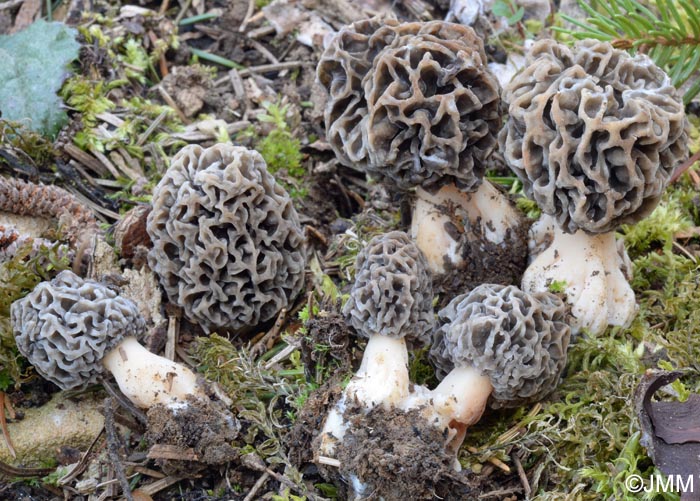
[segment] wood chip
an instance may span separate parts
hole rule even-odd
[[[37,18],[40,13],[42,2],[41,0],[25,0],[17,13],[13,27],[10,31],[10,33],[15,33],[22,30],[32,24],[35,18]]]
[[[140,487],[137,491],[151,496],[157,493],[182,480],[184,477],[180,476],[172,475],[147,485]]]
[[[79,148],[72,143],[68,143],[63,146],[63,151],[78,162],[88,167],[101,177],[109,176],[109,171],[95,158]]]
[[[192,448],[183,448],[172,445],[164,444],[155,444],[150,449],[147,456],[150,459],[184,460],[185,461],[198,461],[199,458]]]

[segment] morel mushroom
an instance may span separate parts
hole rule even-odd
[[[529,294],[513,286],[484,284],[463,295],[456,297],[437,314],[443,325],[436,331],[430,356],[442,381],[431,393],[432,405],[440,419],[435,420],[451,431],[448,443],[454,451],[461,445],[466,429],[480,419],[488,403],[492,408],[515,407],[540,400],[555,389],[565,366],[570,335],[567,307],[559,297],[548,292]]]
[[[525,264],[526,246],[516,229],[521,227],[521,217],[504,196],[494,186],[483,180],[486,162],[496,145],[496,135],[501,123],[498,82],[487,70],[483,44],[471,28],[441,21],[399,24],[396,20],[375,18],[354,23],[339,32],[322,55],[317,72],[319,82],[328,94],[324,112],[327,139],[341,162],[388,181],[397,188],[405,191],[416,188],[416,199],[411,232],[434,272],[441,275],[453,267],[465,268],[472,249],[488,247],[488,253],[500,252],[504,255],[499,272],[518,278]],[[474,283],[484,277],[472,277]],[[477,263],[482,257],[472,257]]]
[[[262,156],[254,151],[226,144],[218,144],[206,149],[193,145],[185,147],[173,158],[172,165],[154,191],[152,212],[148,215],[147,230],[153,242],[153,248],[149,254],[149,264],[158,276],[170,300],[182,307],[186,316],[199,324],[207,331],[218,328],[240,330],[272,319],[296,297],[303,285],[305,261],[304,235],[290,197],[268,172]]]
[[[148,408],[156,404],[168,404],[174,401],[183,402],[190,395],[199,398],[205,395],[194,373],[187,367],[149,352],[136,339],[145,332],[146,325],[135,304],[101,283],[82,279],[70,271],[63,271],[50,282],[42,282],[28,295],[11,305],[11,323],[19,350],[43,377],[64,389],[81,388],[97,381],[106,368],[114,376],[122,392],[138,407]]]
[[[528,56],[528,66],[505,88],[504,99],[509,105],[509,119],[499,138],[507,162],[523,183],[526,195],[535,200],[543,212],[556,220],[551,245],[529,266],[522,280],[523,290],[544,292],[554,282],[562,282],[575,319],[574,332],[584,327],[595,334],[609,325],[629,325],[636,310],[634,294],[621,271],[625,259],[619,255],[613,231],[623,224],[634,223],[647,216],[658,203],[674,169],[687,155],[687,122],[681,97],[668,76],[645,55],[632,56],[606,43],[588,40],[580,42],[572,49],[550,40],[543,40],[534,44]]]
[[[398,406],[409,394],[408,355],[406,341],[417,344],[426,343],[434,321],[432,305],[432,284],[426,261],[420,251],[405,233],[396,231],[373,238],[357,256],[355,282],[343,310],[347,323],[353,326],[360,335],[368,339],[360,368],[347,386],[340,402],[329,414],[322,435],[326,438],[321,447],[322,454],[329,454],[333,449],[334,440],[342,440],[345,426],[343,416],[346,400],[356,400],[368,410],[378,405],[386,407]]]
[[[373,238],[357,256],[355,281],[343,310],[347,323],[353,327],[359,335],[368,338],[361,366],[352,383],[353,390],[357,397],[369,407],[380,404],[388,405],[395,404],[407,395],[409,386],[407,365],[408,359],[406,342],[417,345],[426,343],[434,322],[432,284],[424,256],[404,232],[394,231]]]

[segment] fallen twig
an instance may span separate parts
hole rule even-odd
[[[107,439],[107,452],[122,490],[124,497],[128,501],[134,501],[130,486],[123,466],[120,459],[118,450],[120,449],[119,439],[114,421],[114,409],[113,407],[114,401],[111,397],[107,397],[104,401],[104,427]]]
[[[11,439],[7,425],[5,410],[9,403],[6,396],[5,392],[0,391],[0,425],[2,429],[2,433],[6,444],[13,458],[16,458],[16,452]]]

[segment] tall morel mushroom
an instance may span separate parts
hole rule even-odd
[[[488,72],[483,44],[471,28],[441,21],[399,24],[396,20],[375,18],[355,23],[341,30],[331,42],[322,56],[317,71],[318,80],[327,93],[324,115],[328,141],[341,162],[387,181],[400,190],[417,189],[411,232],[435,273],[442,274],[455,267],[466,270],[472,284],[481,282],[485,276],[475,276],[470,263],[481,263],[482,254],[502,254],[500,265],[482,271],[487,274],[498,272],[504,281],[511,282],[519,277],[525,265],[526,245],[523,238],[521,217],[504,195],[483,178],[487,159],[497,144],[496,136],[501,124],[499,89],[496,79]]]
[[[174,401],[184,402],[188,396],[205,399],[205,394],[194,373],[186,367],[152,353],[140,345],[137,338],[145,333],[146,325],[135,304],[101,283],[82,279],[70,271],[63,271],[50,282],[42,282],[28,295],[11,305],[11,323],[19,350],[43,377],[64,389],[82,388],[97,381],[106,368],[115,378],[122,392],[138,407],[148,408],[156,404],[169,404]]]
[[[570,48],[550,40],[543,40],[534,44],[528,56],[528,65],[504,90],[504,99],[509,105],[509,119],[499,138],[507,163],[523,182],[525,194],[537,202],[544,213],[555,221],[551,245],[535,259],[524,274],[522,288],[529,291],[544,291],[554,282],[563,282],[575,318],[574,331],[585,328],[595,333],[602,331],[607,325],[628,325],[637,311],[634,295],[622,272],[626,259],[618,253],[613,231],[623,224],[634,223],[647,216],[658,203],[674,169],[687,155],[687,122],[681,97],[668,76],[645,55],[632,56],[603,42],[585,40]]]
[[[548,292],[529,294],[513,286],[482,284],[466,294],[454,298],[438,315],[441,327],[436,331],[429,356],[437,368],[437,374],[442,381],[431,393],[432,405],[444,426],[451,430],[450,445],[456,450],[462,442],[467,428],[479,420],[488,402],[492,408],[516,407],[540,400],[552,392],[558,383],[566,363],[570,332],[567,307],[559,297]]]
[[[149,264],[158,276],[170,300],[182,307],[186,316],[199,324],[207,331],[220,328],[234,330],[252,327],[273,318],[296,297],[303,285],[305,261],[304,235],[290,197],[268,172],[262,156],[253,150],[225,144],[218,144],[206,149],[193,145],[183,148],[173,159],[172,164],[154,191],[152,212],[148,215],[147,230],[154,246],[149,255]]]

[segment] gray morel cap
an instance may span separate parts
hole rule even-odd
[[[688,154],[687,121],[681,96],[673,86],[669,77],[645,55],[632,56],[603,42],[584,39],[571,48],[550,40],[542,40],[534,44],[527,57],[527,67],[504,88],[503,100],[509,104],[509,119],[499,138],[506,162],[523,182],[525,193],[536,201],[543,212],[554,217],[564,231],[572,233],[580,229],[590,233],[603,233],[615,230],[622,224],[634,223],[648,215],[658,203],[674,169]]]
[[[184,148],[172,159],[172,164],[154,191],[152,212],[148,215],[147,230],[153,242],[153,248],[149,254],[149,264],[158,276],[170,300],[182,307],[187,317],[207,330],[222,328],[236,330],[257,325],[274,317],[299,293],[303,285],[305,263],[304,234],[290,197],[267,170],[265,162],[259,152],[223,143],[206,149],[193,145]]]
[[[324,112],[327,138],[339,160],[346,165],[362,169],[373,175],[387,178],[403,190],[419,186],[430,190],[452,182],[466,191],[475,191],[482,180],[485,160],[497,144],[497,132],[501,125],[499,84],[487,69],[483,44],[471,28],[442,21],[403,23],[390,19],[372,18],[345,27],[335,36],[322,56],[317,69],[317,77],[328,96]]]
[[[11,323],[19,351],[27,358],[41,376],[65,390],[84,387],[95,382],[103,371],[102,358],[125,337],[132,336],[139,337],[145,333],[146,325],[135,304],[101,283],[84,279],[67,270],[57,275],[52,281],[39,283],[33,291],[23,298],[14,302],[11,307]]]
[[[379,334],[395,338],[404,338],[409,342],[415,344],[425,344],[434,324],[432,280],[423,254],[406,234],[400,231],[395,231],[376,236],[357,254],[355,281],[350,293],[350,297],[343,307],[343,313],[347,322],[361,335],[365,337]]]
[[[531,294],[526,293],[514,286],[485,284],[477,287],[467,294],[456,297],[437,314],[441,325],[435,332],[429,357],[436,367],[436,373],[441,380],[453,367],[472,366],[490,378],[493,389],[489,402],[491,408],[515,407],[542,399],[556,387],[566,363],[570,332],[567,307],[559,297],[548,292]]]

